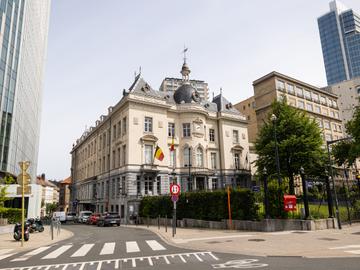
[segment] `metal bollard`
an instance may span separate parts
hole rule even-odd
[[[158,230],[160,230],[160,214],[158,217]]]
[[[53,226],[54,228],[53,219],[51,219],[50,226],[51,240],[55,239],[54,238],[54,229]]]
[[[165,232],[167,232],[167,226],[168,220],[167,219],[167,215],[165,215]]]

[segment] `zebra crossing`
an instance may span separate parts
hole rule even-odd
[[[346,253],[357,255],[360,255],[360,245],[347,245],[345,246],[341,246],[329,248],[331,250],[342,250]]]
[[[17,257],[17,253],[14,253],[14,250],[10,249],[0,250],[0,261],[4,259],[9,258],[9,262],[21,262],[30,260],[33,256],[40,256],[39,260],[40,259],[46,261],[59,258],[62,256],[66,256],[72,258],[79,258],[87,256],[91,251],[99,252],[95,254],[100,256],[111,255],[117,253],[137,254],[141,252],[166,251],[167,248],[165,247],[156,240],[144,240],[142,245],[136,241],[110,242],[103,243],[99,244],[92,243],[88,243],[80,245],[66,244],[58,246],[44,246],[30,251]]]

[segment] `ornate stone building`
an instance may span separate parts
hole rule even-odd
[[[249,186],[251,180],[247,126],[247,121],[221,94],[215,97],[212,102],[201,99],[198,93],[189,82],[190,70],[185,61],[181,71],[183,84],[172,94],[152,89],[139,74],[128,90],[124,90],[122,99],[114,106],[109,108],[108,115],[100,117],[95,126],[85,132],[72,148],[72,178],[71,199],[74,211],[91,210],[98,212],[110,211],[119,212],[122,218],[126,219],[133,214],[137,214],[140,200],[143,196],[169,194],[169,184],[174,181],[181,185],[181,192],[220,189],[227,185],[240,186]],[[154,159],[154,152],[157,146],[161,148],[165,156],[162,161]],[[173,137],[175,150],[170,152]]]

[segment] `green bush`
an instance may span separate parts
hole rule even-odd
[[[188,218],[213,221],[218,221],[228,218],[228,211],[227,192],[223,190],[208,192],[190,192],[181,194],[177,203],[177,218],[179,219]],[[231,190],[231,205],[232,219],[237,220],[253,220],[258,219],[258,213],[257,215],[258,206],[255,202],[255,198],[254,193],[246,189],[240,190]],[[173,209],[173,204],[169,195],[164,196],[160,196],[144,197],[141,202],[139,212],[139,216],[146,217],[155,218],[159,216],[164,217],[172,217]]]
[[[14,223],[22,221],[21,220],[21,216],[22,210],[17,208],[7,208],[4,207],[0,208],[0,217],[1,215],[3,219],[4,218],[8,219],[9,224],[10,223]]]

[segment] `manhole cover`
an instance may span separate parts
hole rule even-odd
[[[330,241],[335,241],[339,239],[329,238],[318,238],[319,240]]]
[[[260,242],[265,241],[265,239],[248,239],[248,241]]]
[[[299,234],[305,234],[308,232],[302,231],[295,231],[292,233]]]
[[[356,233],[351,233],[355,235],[360,235],[360,232],[354,232]]]

